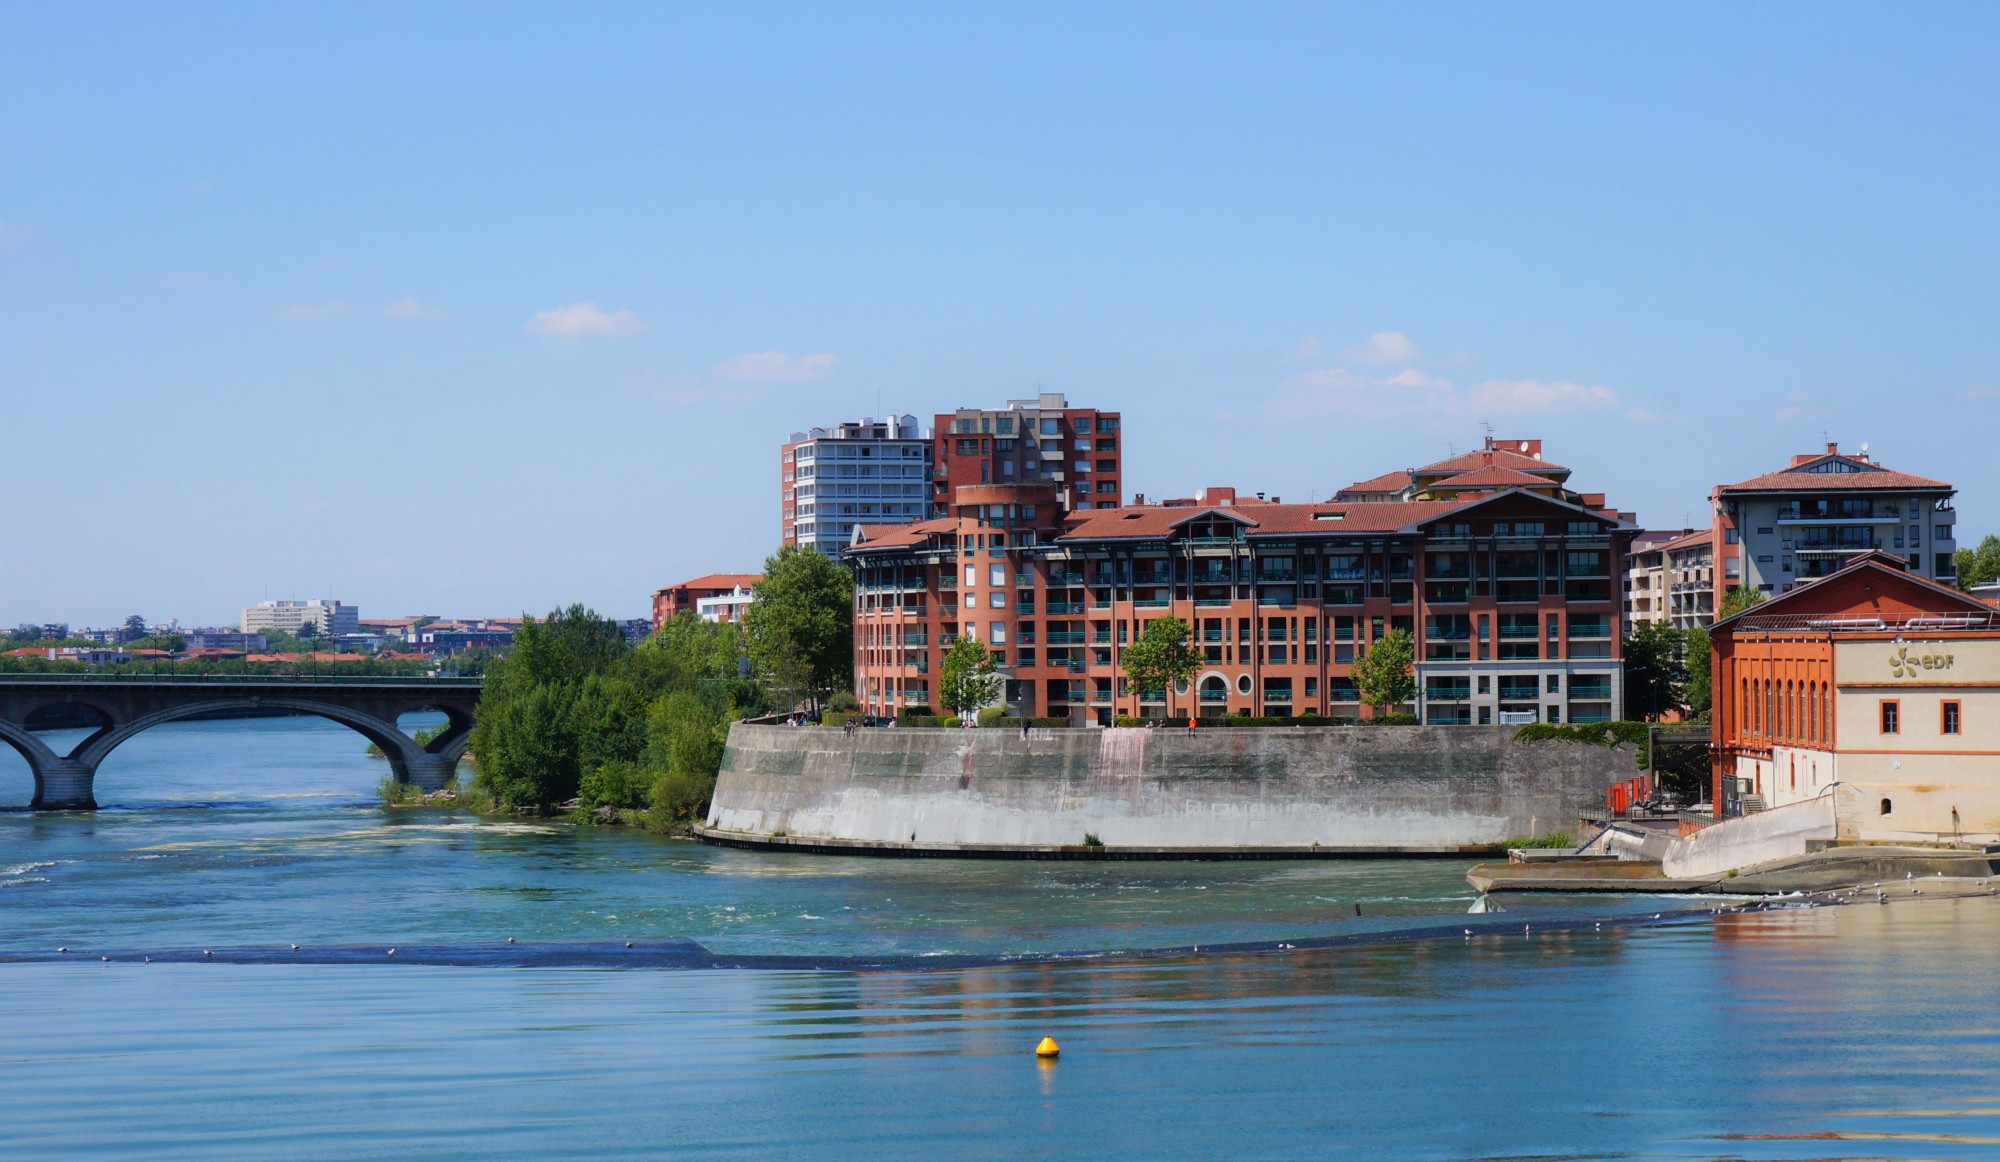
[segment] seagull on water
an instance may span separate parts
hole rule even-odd
[[[396,953],[396,949],[391,948],[387,950],[387,955],[393,957]]]

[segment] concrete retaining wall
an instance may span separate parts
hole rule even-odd
[[[848,735],[834,729],[734,725],[708,820],[708,829],[741,837],[813,838],[921,848],[984,847],[1032,849],[1081,844],[1089,832],[1111,848],[1270,849],[1370,852],[1448,852],[1576,827],[1579,811],[1603,807],[1607,785],[1634,773],[1633,751],[1562,742],[1515,743],[1511,727],[1202,728],[1193,736],[1176,729],[1081,729],[1038,731],[1030,740],[1008,730],[867,729]]]
[[[1664,875],[1673,879],[1704,878],[1806,853],[1811,842],[1835,838],[1835,810],[1832,796],[1826,796],[1724,821],[1673,841],[1662,860]]]

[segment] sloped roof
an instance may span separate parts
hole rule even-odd
[[[944,517],[910,523],[866,525],[857,526],[857,537],[848,551],[860,551],[920,545],[936,533],[955,532],[957,523],[954,518]]]
[[[1403,469],[1384,474],[1374,478],[1350,484],[1339,491],[1343,493],[1391,493],[1400,492],[1412,483],[1413,470]]]
[[[1949,483],[1912,474],[1895,471],[1846,455],[1826,454],[1787,469],[1760,475],[1718,488],[1721,493],[1815,490],[1894,489],[1952,489]],[[1853,470],[1841,472],[1814,471],[1832,460],[1850,464]]]
[[[1664,552],[1678,550],[1705,544],[1713,544],[1714,529],[1703,529],[1691,532],[1663,543],[1651,546],[1652,549]]]
[[[1532,475],[1510,468],[1493,465],[1449,477],[1433,484],[1428,487],[1470,490],[1515,487],[1546,488],[1556,483],[1544,477]]]
[[[1825,595],[1841,588],[1833,583],[1851,578],[1859,571],[1875,571],[1924,592],[1940,602],[1933,612],[1960,611],[1991,612],[1992,607],[1971,595],[1908,571],[1903,560],[1880,550],[1869,550],[1834,572],[1775,596],[1716,622],[1714,628],[1727,627],[1745,619],[1783,618],[1795,614],[1811,616],[1815,605],[1823,605]]]
[[[729,590],[739,586],[753,586],[762,579],[762,574],[712,574],[664,587],[662,592],[675,589],[704,589]],[[489,619],[496,622],[504,619]]]
[[[1191,511],[1184,507],[1134,506],[1093,514],[1060,536],[1063,541],[1107,539],[1161,539],[1202,514],[1212,514],[1251,525],[1246,534],[1251,537],[1311,533],[1395,531],[1446,514],[1463,505],[1461,501],[1431,502],[1366,502],[1303,504],[1256,504],[1244,509],[1216,505]]]
[[[1494,466],[1539,474],[1565,474],[1570,470],[1564,466],[1505,449],[1483,449],[1451,457],[1413,470],[1419,475],[1454,475]]]

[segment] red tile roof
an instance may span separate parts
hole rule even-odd
[[[708,589],[724,591],[731,590],[739,586],[753,586],[762,579],[762,574],[712,574],[664,587],[663,591],[675,589]],[[496,622],[504,619],[489,619]]]
[[[1506,449],[1492,449],[1465,453],[1416,469],[1416,473],[1423,475],[1448,475],[1468,472],[1491,466],[1516,469],[1521,471],[1542,474],[1566,474],[1569,470],[1563,466]]]
[[[1061,536],[1063,540],[1139,538],[1160,539],[1181,525],[1213,512],[1248,526],[1245,534],[1252,536],[1351,531],[1389,532],[1445,515],[1468,502],[1459,500],[1418,502],[1366,502],[1303,504],[1254,504],[1242,507],[1222,506],[1167,507],[1135,506],[1089,514]]]
[[[1449,477],[1430,486],[1434,488],[1446,488],[1466,490],[1475,489],[1490,489],[1511,487],[1546,488],[1556,483],[1543,476],[1536,476],[1510,468],[1493,465]]]
[[[1693,547],[1697,545],[1708,544],[1712,545],[1714,534],[1713,529],[1704,529],[1688,533],[1661,544],[1650,546],[1654,550],[1665,552]]]
[[[1891,470],[1842,455],[1831,454],[1817,457],[1795,467],[1758,476],[1718,488],[1719,492],[1754,492],[1862,489],[1951,489],[1951,485],[1942,481]],[[1845,461],[1858,470],[1842,472],[1815,472],[1813,468],[1833,460]]]
[[[1380,476],[1350,484],[1339,491],[1343,493],[1393,493],[1400,492],[1411,484],[1413,474],[1411,470],[1405,469],[1384,474]]]
[[[955,519],[947,517],[911,523],[860,526],[861,539],[854,547],[867,550],[920,545],[936,533],[955,533],[957,523]]]

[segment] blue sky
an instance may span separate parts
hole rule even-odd
[[[17,5],[0,18],[0,362],[11,535],[0,559],[0,621],[108,622],[129,613],[221,623],[257,597],[336,595],[373,613],[504,614],[576,600],[637,617],[652,587],[706,571],[755,570],[777,538],[777,444],[790,430],[881,411],[932,412],[1048,390],[1126,413],[1127,489],[1178,496],[1211,482],[1303,499],[1500,434],[1541,436],[1582,485],[1659,527],[1700,519],[1709,486],[1774,468],[1828,434],[1893,466],[1955,481],[1966,534],[2000,529],[1991,461],[1999,409],[2000,9],[1990,5],[1337,5],[105,6]]]

